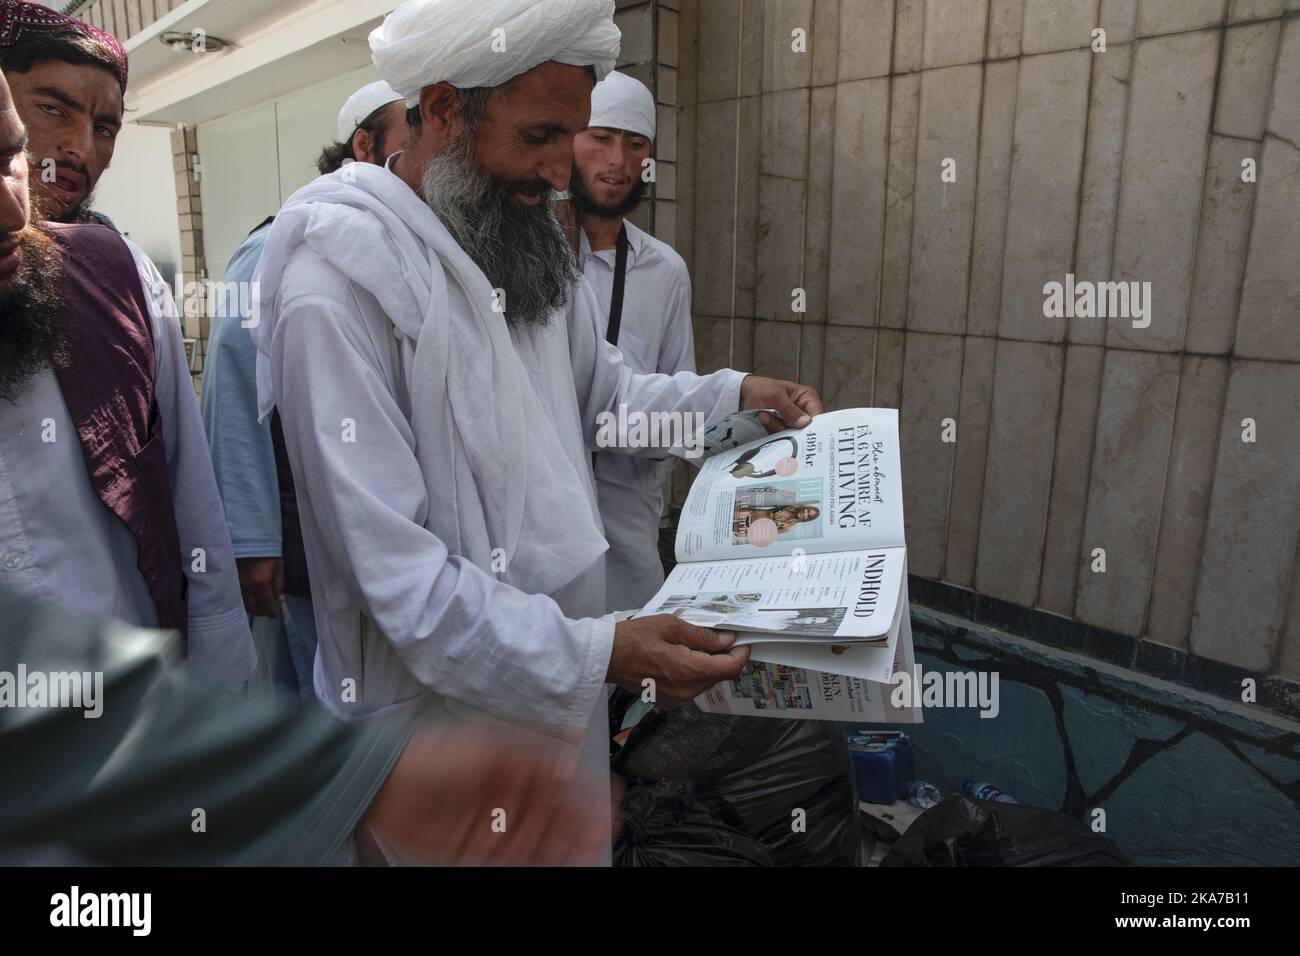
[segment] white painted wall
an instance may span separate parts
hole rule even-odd
[[[169,282],[179,270],[181,259],[177,202],[170,144],[170,129],[134,125],[127,122],[118,137],[113,162],[101,177],[93,207],[109,216],[118,228],[146,251]]]

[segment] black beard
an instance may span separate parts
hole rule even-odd
[[[575,164],[573,169],[570,196],[575,210],[580,216],[584,215],[607,219],[615,219],[627,216],[636,210],[643,200],[648,186],[647,182],[640,177],[635,178],[631,191],[621,202],[612,205],[602,203],[592,195],[581,172]]]
[[[473,262],[481,269],[493,286],[505,292],[504,309],[506,320],[511,325],[547,325],[554,313],[566,305],[579,277],[574,253],[550,204],[549,189],[539,188],[544,201],[534,206],[513,203],[509,194],[513,184],[503,183],[485,172],[477,162],[474,131],[471,127],[428,163],[422,175],[422,197]]]
[[[31,226],[23,232],[19,252],[21,263],[13,275],[0,282],[0,399],[14,404],[32,377],[50,367],[61,367],[66,359],[59,328],[62,299],[62,260],[54,241],[36,226]]]

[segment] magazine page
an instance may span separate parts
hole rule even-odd
[[[784,641],[777,635],[738,635],[738,643],[751,645],[751,660],[818,671],[875,682],[886,683],[892,678],[894,666],[899,655],[898,642],[910,639],[910,616],[905,598],[898,603],[887,639],[876,643],[850,643],[840,644],[822,641]]]
[[[895,706],[891,696],[895,686],[887,681],[879,682],[781,664],[751,660],[738,679],[716,685],[695,699],[697,704],[705,712],[762,717],[888,724],[913,724],[923,722],[921,707]],[[909,623],[901,628],[892,670],[896,672],[913,673],[914,657]]]
[[[783,431],[714,455],[704,462],[683,507],[677,533],[676,556],[679,563],[877,548],[901,548],[904,540],[897,411],[890,409],[850,409],[818,415],[807,428]]]
[[[737,643],[750,643],[768,634],[783,640],[807,639],[825,643],[887,640],[905,584],[906,553],[904,548],[882,548],[877,550],[762,558],[739,561],[708,561],[677,565],[658,592],[635,617],[669,613],[699,626],[741,632]]]

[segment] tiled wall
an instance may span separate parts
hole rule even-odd
[[[677,138],[679,91],[678,50],[679,0],[617,0],[615,19],[623,35],[618,66],[619,71],[637,78],[654,93],[658,107],[657,130],[653,152],[656,165],[654,183],[645,202],[629,219],[672,245],[677,240],[675,205],[678,177],[678,142]]]
[[[911,572],[1263,673],[1300,678],[1300,592],[1296,556],[1300,526],[1300,0],[680,0],[676,246],[692,267],[700,368],[728,365],[813,383],[833,407],[871,405],[900,407]],[[1151,282],[1152,320],[1045,317],[1044,283],[1077,279]],[[806,292],[806,312],[791,311],[796,288]],[[1091,49],[1098,26],[1105,29],[1106,52]],[[1256,166],[1255,182],[1242,182],[1244,160]]]

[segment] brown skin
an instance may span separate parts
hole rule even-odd
[[[410,864],[521,866],[597,865],[609,833],[603,827],[604,808],[598,806],[593,794],[606,791],[603,781],[596,785],[578,778],[573,753],[532,735],[525,739],[506,731],[465,724],[421,729],[413,736],[368,810],[364,821]],[[495,810],[505,810],[505,832],[493,831]]]
[[[380,150],[380,155],[386,158],[401,150],[405,141],[406,133],[405,115],[406,109],[404,101],[395,101],[382,109],[386,123],[386,131],[382,141],[378,143]],[[358,128],[354,133],[352,141],[353,155],[360,158],[370,158],[376,145],[376,138],[366,130]]]
[[[491,101],[479,131],[476,154],[482,168],[502,182],[512,184],[508,197],[512,203],[534,205],[544,201],[544,189],[567,190],[571,176],[574,137],[587,126],[594,80],[587,69],[548,61],[515,78]],[[420,173],[429,159],[437,155],[464,128],[456,114],[460,93],[447,82],[423,88],[418,101],[422,123],[416,140],[410,144],[394,164],[394,171],[418,194]]]
[[[38,63],[27,73],[10,72],[7,77],[19,115],[27,127],[30,138],[28,152],[32,168],[32,183],[46,205],[48,219],[67,222],[82,201],[91,193],[111,161],[123,116],[123,98],[117,77],[107,69],[91,65],[75,65],[53,60]],[[46,159],[54,160],[55,183],[45,182]]]
[[[20,235],[29,226],[28,165],[25,152],[27,134],[13,103],[2,73],[0,73],[0,287],[11,281],[21,264]]]
[[[476,152],[480,165],[502,183],[511,184],[507,198],[512,203],[533,205],[545,201],[544,190],[567,191],[572,174],[575,136],[588,128],[593,78],[587,69],[548,61],[522,74],[491,100],[479,130]],[[750,654],[749,647],[733,647],[734,635],[697,627],[667,614],[617,623],[606,679],[640,695],[645,677],[655,680],[655,703],[663,710],[681,706],[717,683],[738,676]],[[419,194],[421,173],[428,161],[441,152],[464,128],[457,115],[459,92],[448,83],[424,87],[418,100],[422,124],[393,165],[394,172]],[[802,385],[749,375],[741,385],[741,408],[774,408],[793,426],[801,427],[824,409],[815,391]],[[766,425],[772,432],[787,427],[764,415]]]
[[[615,207],[628,198],[643,172],[643,162],[650,157],[651,141],[645,136],[628,131],[598,127],[591,127],[576,135],[574,143],[574,160],[589,190],[600,203]],[[581,218],[581,224],[593,251],[615,249],[623,217],[611,219],[588,215]]]

